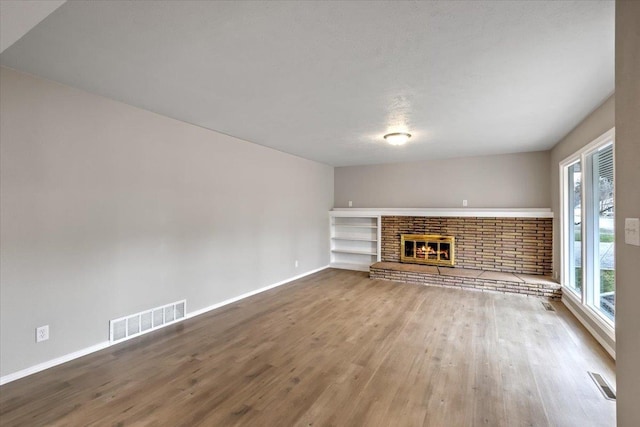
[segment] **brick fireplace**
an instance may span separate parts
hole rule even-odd
[[[552,272],[552,218],[501,218],[455,217],[389,216],[381,216],[381,260],[388,262],[400,262],[401,234],[433,234],[454,236],[456,245],[455,262],[457,267],[492,271],[551,276]]]
[[[561,286],[552,279],[552,245],[553,223],[551,217],[479,217],[382,215],[380,219],[381,227],[380,261],[370,266],[370,278],[383,279],[411,283],[474,289],[478,290],[539,296],[555,299],[561,298]],[[401,263],[402,235],[415,234],[453,236],[455,240],[455,267]]]

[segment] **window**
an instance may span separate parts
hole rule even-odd
[[[576,299],[603,321],[613,326],[615,315],[615,277],[614,222],[615,209],[614,198],[614,131],[611,130],[560,164],[562,201],[561,218],[562,248],[561,262],[563,287]]]
[[[586,214],[587,237],[592,240],[587,247],[587,253],[591,269],[587,275],[592,286],[587,288],[587,302],[594,308],[598,310],[612,321],[614,320],[615,306],[615,271],[614,236],[614,187],[613,164],[613,145],[612,142],[587,156],[588,165],[590,169],[591,185],[584,188],[588,191],[586,200],[589,201]]]
[[[567,193],[568,213],[567,223],[568,227],[568,237],[569,241],[568,250],[568,280],[566,283],[571,290],[579,294],[582,292],[582,229],[581,225],[582,221],[581,214],[582,197],[581,192],[581,162],[578,161],[567,168],[567,173],[568,179],[567,181],[568,189]]]

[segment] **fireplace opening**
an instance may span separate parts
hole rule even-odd
[[[401,234],[401,262],[408,263],[454,266],[454,254],[455,238],[451,236],[431,235]]]

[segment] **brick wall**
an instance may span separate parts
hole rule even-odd
[[[435,234],[456,236],[455,261],[457,267],[527,274],[552,275],[552,235],[553,223],[551,218],[487,218],[441,217],[391,216],[382,216],[382,225],[381,260],[391,262],[400,262],[400,234]]]

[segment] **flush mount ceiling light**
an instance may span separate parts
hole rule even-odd
[[[389,144],[394,145],[402,145],[406,143],[412,135],[408,133],[396,132],[395,133],[391,133],[384,135],[384,138]]]

